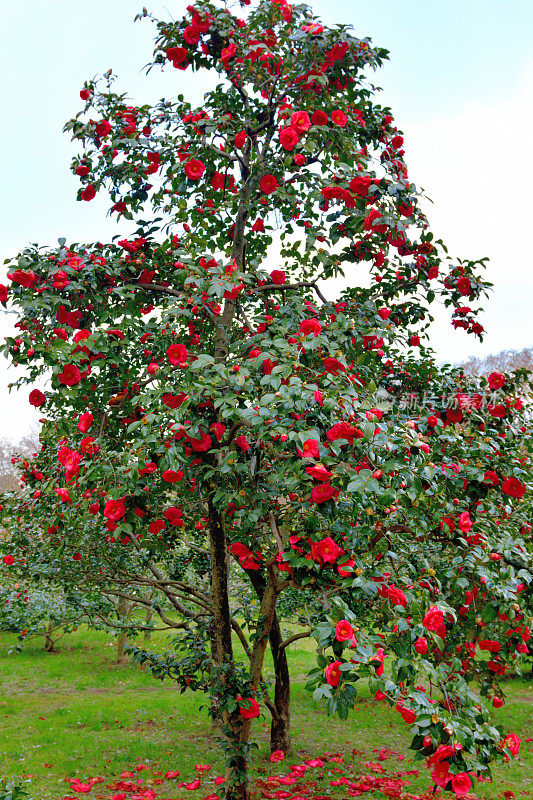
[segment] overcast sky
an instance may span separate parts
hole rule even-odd
[[[453,333],[446,316],[437,323],[431,339],[440,359],[449,361],[533,345],[533,274],[530,238],[533,171],[531,132],[533,125],[533,4],[528,0],[402,0],[315,0],[313,7],[326,23],[352,23],[358,36],[370,36],[374,43],[391,50],[391,61],[374,78],[383,88],[381,102],[392,107],[397,123],[404,130],[410,178],[427,191],[433,202],[429,212],[432,229],[448,243],[451,253],[464,258],[490,257],[489,278],[496,285],[482,321],[488,331],[484,344],[460,331]],[[2,155],[2,191],[0,197],[0,252],[2,260],[32,242],[54,246],[61,235],[69,241],[91,241],[129,232],[105,217],[107,204],[98,198],[90,203],[76,203],[77,180],[68,171],[73,150],[68,137],[61,133],[62,125],[80,109],[79,91],[84,80],[112,68],[119,78],[118,87],[139,104],[182,92],[201,106],[203,87],[197,76],[174,70],[145,76],[139,71],[150,58],[153,27],[147,22],[133,24],[133,17],[144,5],[133,0],[93,0],[86,4],[64,0],[42,3],[31,0],[19,0],[3,7],[0,58],[2,65],[0,148]],[[0,435],[18,439],[38,416],[27,404],[27,389],[18,397],[7,394],[7,384],[16,375],[0,362]],[[143,0],[149,9],[162,18],[181,17],[188,3],[183,0]],[[0,333],[5,336],[8,321],[4,320]]]

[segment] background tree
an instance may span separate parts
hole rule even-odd
[[[472,357],[458,365],[468,374],[473,375],[487,375],[493,372],[511,372],[520,369],[533,372],[533,348],[524,348],[520,351],[512,350],[506,350],[484,357]]]

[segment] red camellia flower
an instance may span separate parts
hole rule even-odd
[[[2,562],[8,566],[12,565],[15,561],[14,557],[11,555],[5,555],[2,560],[4,561]]]
[[[272,763],[277,763],[282,761],[285,760],[285,753],[281,750],[276,750],[271,753],[269,757],[269,761]]]
[[[181,407],[187,398],[187,396],[184,392],[177,395],[167,393],[162,396],[162,402],[169,408],[173,409]]]
[[[37,389],[35,389],[30,392],[29,397],[29,403],[37,408],[41,407],[46,401],[46,397],[44,393]]]
[[[179,46],[174,46],[176,47],[171,47],[166,50],[166,55],[167,59],[171,61],[174,67],[179,68],[182,63],[187,59],[187,49]]]
[[[200,180],[204,173],[206,168],[206,166],[203,162],[198,159],[192,159],[186,163],[184,169],[186,176],[192,181],[196,181]]]
[[[514,757],[518,755],[521,742],[520,737],[515,734],[511,733],[506,736],[503,741],[504,741],[505,747],[509,749]]]
[[[141,469],[139,469],[139,474],[142,475],[146,475],[151,474],[156,471],[157,471],[157,464],[153,462],[149,462],[145,464],[145,466]]]
[[[343,421],[344,422],[337,423],[328,430],[326,434],[327,437],[330,442],[341,440],[346,440],[349,444],[353,443],[354,438],[359,438],[360,431],[356,428],[348,423]]]
[[[403,145],[404,141],[403,137],[401,135],[397,135],[393,137],[391,141],[392,145],[395,149],[398,149]]]
[[[298,134],[291,126],[280,129],[279,134],[280,143],[283,148],[287,151],[292,151],[298,142],[299,138]]]
[[[8,291],[6,286],[2,284],[0,284],[0,302],[4,303],[7,301],[8,295]]]
[[[335,489],[328,483],[324,482],[314,487],[311,493],[311,501],[317,504],[320,504],[325,502],[332,498],[335,494]]]
[[[497,390],[501,388],[505,383],[506,378],[504,374],[496,372],[492,372],[488,377],[488,381],[489,387],[493,390]]]
[[[422,624],[427,630],[437,632],[443,624],[444,618],[443,612],[435,606],[431,606],[427,612],[422,620]]]
[[[312,439],[307,439],[303,444],[303,450],[296,449],[298,453],[301,458],[319,458],[319,444],[316,440]]]
[[[170,507],[165,510],[163,515],[170,523],[176,527],[182,527],[184,523],[181,519],[181,509],[178,507]]]
[[[514,477],[510,477],[505,480],[502,484],[501,488],[504,493],[509,496],[518,499],[524,496],[526,492],[526,488],[525,484],[521,483],[518,479]]]
[[[112,128],[111,124],[106,120],[101,120],[95,127],[95,131],[96,135],[100,138],[104,138],[111,132]]]
[[[311,126],[311,121],[307,112],[305,111],[297,111],[291,114],[290,124],[297,134],[302,134],[308,131]]]
[[[368,175],[363,176],[357,176],[352,179],[349,185],[351,191],[355,194],[362,197],[367,197],[369,189],[372,183],[372,178]]]
[[[80,196],[82,200],[87,201],[91,201],[95,197],[96,193],[96,188],[94,184],[88,184],[81,192]]]
[[[223,63],[226,68],[229,66],[229,62],[235,57],[237,50],[235,43],[230,43],[228,46],[222,49],[220,57]]]
[[[305,472],[310,475],[317,480],[322,481],[326,481],[330,479],[334,474],[327,470],[323,464],[319,463],[312,467],[307,467]]]
[[[457,773],[452,776],[452,789],[457,796],[460,796],[468,793],[472,787],[472,782],[470,778],[466,772],[460,772],[462,773]]]
[[[500,480],[498,476],[495,472],[488,470],[490,471],[486,471],[483,480],[483,482],[492,484],[493,486],[497,486],[500,482]]]
[[[31,270],[26,271],[18,269],[11,273],[8,273],[7,277],[14,283],[16,283],[26,288],[32,288],[38,280],[36,273]]]
[[[473,523],[468,512],[464,512],[460,514],[458,526],[461,531],[466,533],[470,531],[473,527]]]
[[[54,274],[53,278],[52,287],[60,290],[67,287],[71,283],[68,278],[67,274],[64,270],[60,270]]]
[[[219,422],[213,423],[210,427],[210,431],[213,431],[216,437],[217,441],[221,441],[224,433],[226,429],[225,425]]]
[[[332,538],[329,536],[322,540],[311,544],[311,559],[316,563],[322,564],[327,563],[334,564],[344,552],[343,548],[338,547]]]
[[[246,130],[242,130],[235,136],[234,141],[235,146],[239,149],[243,147],[245,143],[247,138],[247,134]]]
[[[345,371],[345,367],[338,359],[331,357],[327,357],[323,359],[324,370],[328,373],[336,375],[340,372]]]
[[[182,480],[183,476],[183,472],[180,470],[176,470],[176,471],[168,469],[162,473],[162,478],[165,482],[172,483],[176,483]]]
[[[338,641],[345,641],[352,638],[354,634],[353,629],[349,622],[346,620],[342,620],[337,623],[335,630],[335,636]]]
[[[416,721],[416,713],[412,710],[404,707],[400,705],[396,705],[396,709],[402,717],[402,718],[406,723],[411,724]]]
[[[70,364],[65,364],[62,372],[58,374],[59,381],[63,384],[71,387],[76,385],[81,382],[81,377],[80,372],[77,366]]]
[[[273,270],[270,274],[271,282],[277,285],[283,285],[286,281],[286,273],[281,270]]]
[[[338,572],[341,577],[348,577],[353,575],[353,570],[355,567],[355,563],[353,559],[348,559],[342,563],[337,565]]]
[[[480,640],[478,644],[481,651],[487,651],[492,653],[496,653],[501,651],[501,646],[499,642],[494,640]]]
[[[167,771],[164,776],[166,780],[171,780],[179,776],[180,772],[177,770],[170,770],[172,771]]]
[[[262,177],[260,181],[260,187],[264,194],[271,194],[275,192],[278,187],[278,182],[274,175],[268,174]]]
[[[342,662],[339,661],[334,661],[326,667],[324,672],[326,681],[329,685],[334,686],[334,687],[338,685],[341,677],[341,672],[339,668]]]
[[[123,500],[118,500],[112,499],[105,502],[103,514],[109,521],[113,522],[117,522],[125,516],[126,510]]]
[[[260,708],[257,702],[254,698],[248,698],[243,702],[246,702],[246,706],[240,706],[239,710],[241,715],[244,719],[252,719],[257,718],[260,714]]]
[[[186,346],[182,344],[171,344],[167,349],[167,356],[171,364],[175,366],[180,366],[184,364],[188,356],[188,352]]]
[[[423,655],[428,653],[428,641],[424,637],[420,637],[416,639],[414,644],[414,648],[416,652]]]
[[[207,432],[201,431],[200,438],[191,438],[189,439],[192,449],[196,452],[207,452],[211,448],[212,444],[211,436]]]
[[[427,760],[428,765],[438,764],[442,762],[447,759],[455,753],[455,751],[453,747],[449,745],[439,745],[437,749]]]
[[[200,37],[200,31],[196,27],[192,25],[188,25],[183,31],[183,38],[186,43],[194,46],[198,44]]]
[[[389,586],[385,585],[381,585],[378,590],[380,596],[388,599],[395,605],[406,607],[407,601],[405,594],[397,587],[393,583]]]
[[[306,319],[301,322],[300,327],[300,332],[306,335],[313,334],[315,337],[321,333],[322,327],[318,320],[314,319]]]
[[[79,418],[78,425],[78,430],[83,433],[87,433],[91,426],[94,419],[94,416],[90,412],[86,412],[81,414]]]
[[[67,503],[71,503],[72,501],[67,489],[61,488],[55,488],[54,490],[56,494],[60,497],[63,502]]]
[[[333,123],[339,127],[343,128],[347,125],[348,118],[344,112],[340,110],[334,110],[331,114],[331,119]]]
[[[166,526],[164,520],[158,519],[153,521],[148,525],[148,530],[150,534],[155,535],[159,534],[163,530],[164,530]]]
[[[460,277],[457,282],[457,288],[462,296],[470,295],[472,291],[471,283],[469,279],[465,277]]]
[[[318,126],[324,126],[328,124],[328,117],[326,113],[321,110],[315,110],[311,116],[311,124]]]

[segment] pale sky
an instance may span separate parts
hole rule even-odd
[[[381,102],[392,107],[398,125],[404,130],[410,177],[433,198],[429,213],[432,230],[446,241],[452,254],[464,258],[490,257],[489,278],[496,285],[481,320],[488,332],[484,343],[451,328],[447,316],[436,324],[430,340],[440,359],[450,361],[533,345],[533,270],[530,241],[533,164],[530,141],[533,124],[533,6],[529,0],[381,0],[315,0],[312,7],[328,23],[352,23],[357,34],[391,50],[391,61],[375,75],[375,83],[383,87]],[[97,198],[90,203],[76,203],[77,180],[69,172],[73,149],[61,126],[80,108],[79,92],[84,80],[111,68],[119,78],[117,86],[139,104],[182,92],[199,106],[205,89],[197,75],[171,70],[146,77],[139,71],[150,58],[152,26],[146,22],[133,24],[133,17],[144,5],[162,18],[180,17],[190,0],[143,0],[93,0],[89,2],[19,0],[3,7],[0,46],[3,79],[0,93],[3,121],[0,131],[3,185],[0,200],[0,253],[2,260],[32,242],[54,246],[62,235],[69,241],[90,241],[128,233],[127,224],[118,225],[105,217],[107,203]],[[0,436],[19,439],[39,416],[27,403],[28,388],[18,397],[7,394],[6,384],[16,375],[1,359],[0,370]],[[4,319],[0,331],[5,336],[9,321]]]

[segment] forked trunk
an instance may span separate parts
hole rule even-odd
[[[275,614],[270,633],[270,645],[273,658],[275,673],[275,688],[274,703],[277,714],[272,717],[270,737],[270,751],[282,750],[285,754],[290,754],[292,749],[291,734],[291,709],[290,678],[288,662],[285,648],[280,648],[283,638],[277,616]]]
[[[286,754],[291,753],[290,712],[290,678],[288,662],[285,648],[280,648],[283,638],[277,614],[274,613],[269,639],[274,665],[275,677],[274,712],[272,718],[270,736],[270,751],[282,750]],[[262,575],[255,571],[249,570],[248,575],[253,587],[259,599],[262,599],[266,586],[266,582]]]

